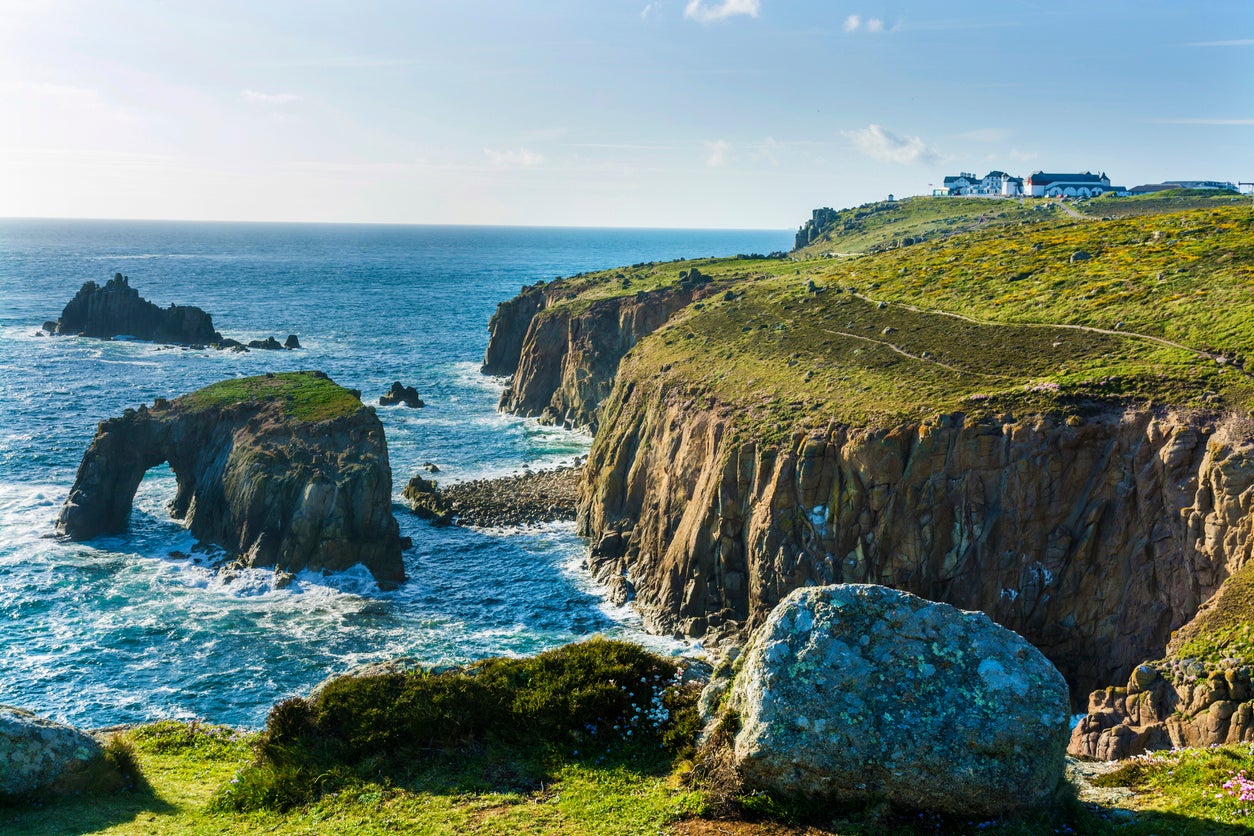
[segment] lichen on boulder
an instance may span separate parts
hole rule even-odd
[[[0,705],[0,798],[25,796],[52,786],[76,772],[85,770],[103,757],[102,745],[89,735],[73,727],[43,718],[23,709]]]
[[[750,639],[718,724],[735,735],[712,735],[706,747],[730,747],[731,760],[746,788],[788,799],[845,802],[882,799],[895,806],[964,815],[998,814],[1051,803],[1063,774],[1068,720],[1068,686],[1053,665],[1025,640],[977,612],[966,612],[879,585],[846,584],[798,589],[786,597]]]

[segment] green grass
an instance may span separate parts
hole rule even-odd
[[[912,197],[897,201],[873,203],[836,212],[834,218],[811,233],[810,243],[794,252],[794,256],[805,258],[863,254],[896,247],[909,246],[920,240],[933,241],[976,230],[1030,222],[1053,215],[1058,210],[1052,201],[993,198]]]
[[[796,261],[771,274],[729,284],[729,292],[693,305],[639,345],[625,361],[622,373],[639,385],[661,386],[699,403],[710,399],[737,414],[747,434],[785,436],[795,427],[834,419],[856,425],[881,424],[957,411],[970,415],[1052,413],[1082,417],[1104,407],[1138,404],[1188,408],[1249,410],[1254,404],[1254,378],[1242,368],[1254,350],[1254,251],[1253,214],[1247,206],[1105,221],[1051,218],[1023,226],[987,228],[943,240],[851,259]],[[712,263],[701,269],[715,277],[735,269],[734,263]],[[1090,259],[1071,261],[1082,250]]]
[[[1254,660],[1254,563],[1248,563],[1224,582],[1218,594],[1203,606],[1193,620],[1174,633],[1167,649],[1168,657],[1176,659],[1195,659],[1212,668],[1225,659]]]
[[[1076,210],[1094,217],[1122,217],[1162,213],[1173,213],[1191,209],[1249,205],[1250,197],[1227,192],[1212,190],[1171,189],[1160,192],[1124,197],[1108,194],[1095,198],[1075,201]]]
[[[302,371],[223,380],[177,399],[174,403],[180,408],[192,411],[215,409],[243,402],[272,402],[280,404],[288,416],[297,420],[312,422],[330,420],[355,414],[362,406],[360,399],[352,392],[334,383],[322,373]]]
[[[502,750],[483,748],[432,754],[401,776],[355,782],[314,801],[288,809],[233,812],[214,807],[211,797],[251,761],[258,735],[210,725],[161,722],[125,732],[148,784],[140,790],[66,797],[0,808],[0,830],[8,836],[93,833],[114,836],[249,833],[311,836],[324,833],[394,834],[619,834],[666,833],[680,825],[699,827],[702,834],[803,832],[841,836],[925,833],[965,834],[974,832],[1024,836],[1045,833],[1198,834],[1248,833],[1246,807],[1223,795],[1222,783],[1240,769],[1254,770],[1254,759],[1246,746],[1167,753],[1139,759],[1098,782],[1107,787],[1130,787],[1135,794],[1117,806],[1135,811],[1131,818],[1113,805],[1066,802],[1056,809],[1009,820],[948,819],[898,811],[874,803],[848,808],[807,809],[778,803],[762,796],[742,797],[725,820],[711,819],[705,793],[683,785],[681,763],[655,749],[623,750],[600,761],[601,755],[530,763]]]
[[[1205,833],[1223,834],[1248,833],[1254,829],[1254,801],[1241,801],[1239,790],[1222,786],[1242,773],[1254,775],[1254,752],[1249,744],[1158,752],[1130,759],[1115,770],[1094,780],[1095,785],[1105,787],[1126,787],[1135,793],[1127,804],[1143,812],[1133,826],[1121,828],[1119,832],[1132,834]]]

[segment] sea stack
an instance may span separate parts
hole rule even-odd
[[[199,307],[174,305],[164,309],[140,297],[138,291],[130,286],[128,277],[118,273],[102,287],[91,281],[86,282],[65,307],[58,321],[45,323],[45,328],[53,333],[104,338],[125,335],[144,340],[179,345],[211,344],[221,341],[221,335],[214,330],[211,316]]]
[[[167,461],[177,477],[178,492],[171,505],[172,516],[186,520],[195,537],[225,548],[249,566],[271,566],[289,573],[304,570],[340,571],[363,563],[381,584],[404,581],[399,530],[391,510],[391,474],[383,428],[376,415],[353,394],[317,370],[226,380],[169,402],[159,398],[151,408],[141,407],[100,424],[57,523],[58,531],[76,541],[125,530],[135,492],[146,470]]]

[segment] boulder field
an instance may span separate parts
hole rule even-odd
[[[383,428],[373,410],[321,372],[309,371],[227,380],[169,402],[159,398],[150,409],[144,406],[100,423],[57,522],[58,531],[76,541],[125,530],[134,495],[146,470],[168,461],[177,479],[177,493],[170,506],[173,517],[185,520],[195,537],[228,550],[245,565],[272,567],[289,572],[305,570],[341,571],[363,563],[382,584],[404,581],[399,530],[391,509],[392,480]]]

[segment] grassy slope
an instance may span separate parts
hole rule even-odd
[[[303,371],[224,380],[179,398],[175,403],[181,408],[193,411],[217,408],[239,402],[263,400],[282,404],[287,414],[294,419],[306,421],[321,421],[352,415],[362,407],[361,401],[355,394],[333,382],[324,375]]]
[[[1106,404],[1151,403],[1184,407],[1249,409],[1254,403],[1254,378],[1238,367],[1254,352],[1254,232],[1254,213],[1244,201],[1193,198],[1201,207],[1163,214],[1178,203],[1142,201],[1147,214],[1113,219],[1077,219],[1058,211],[1029,210],[1035,218],[981,227],[968,233],[853,258],[734,259],[675,262],[586,275],[570,280],[571,304],[676,283],[680,272],[694,265],[728,290],[690,307],[629,354],[624,373],[721,402],[752,418],[742,423],[750,432],[771,434],[811,420],[877,423],[959,410],[969,413],[1053,411],[1078,414]],[[914,198],[922,219],[961,200]]]
[[[1245,832],[1246,807],[1225,794],[1220,785],[1239,769],[1254,771],[1254,757],[1247,746],[1185,752],[1145,759],[1100,780],[1106,786],[1134,788],[1135,794],[1117,806],[1138,811],[1131,821],[1110,802],[1065,806],[1049,815],[988,823],[894,814],[881,808],[803,813],[762,804],[763,799],[748,799],[745,808],[724,821],[699,817],[706,804],[703,794],[684,788],[663,760],[625,758],[613,763],[569,760],[543,785],[525,786],[513,765],[475,756],[456,763],[436,760],[416,768],[407,780],[397,783],[364,783],[288,812],[214,813],[210,799],[250,758],[254,736],[205,725],[192,727],[168,721],[127,731],[150,787],[140,791],[62,799],[52,803],[0,807],[0,831],[9,836],[45,836],[49,834],[170,834],[272,833],[281,836],[330,833],[513,834],[639,834],[643,833],[832,834],[941,833],[991,832],[1021,836],[1045,832],[1100,833],[1116,825],[1127,834],[1221,834]]]

